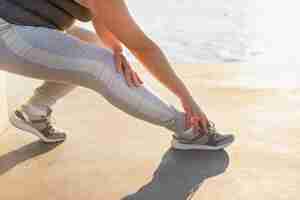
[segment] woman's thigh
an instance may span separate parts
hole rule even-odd
[[[12,26],[11,28],[0,36],[1,65],[0,69],[18,74],[46,80],[62,82],[85,86],[90,86],[89,84],[94,81],[107,78],[106,74],[114,70],[114,63],[112,53],[106,49],[97,47],[96,45],[89,44],[80,40],[77,38],[62,32],[46,28],[23,26]]]
[[[50,101],[53,104],[58,100],[66,95],[72,91],[76,88],[76,85],[72,84],[58,83],[59,82],[49,81],[44,81],[44,82],[40,87],[36,88],[35,92],[31,99],[34,100],[32,101],[36,100],[40,103],[43,103],[43,100],[49,104]],[[70,34],[70,35],[79,39],[82,41],[90,43],[98,46],[99,47],[104,47],[103,44],[97,35],[97,34],[83,27],[77,25],[73,25],[70,29],[66,30],[66,33]]]
[[[95,90],[107,99],[112,104],[124,111],[139,118],[156,123],[161,124],[161,122],[167,121],[174,116],[174,112],[170,109],[168,104],[162,100],[145,85],[137,88],[129,88],[124,78],[121,73],[117,73],[114,62],[112,53],[108,50],[82,41],[65,33],[45,28],[17,26],[13,26],[10,30],[0,36],[0,69],[26,76],[46,80],[78,85],[86,87]]]

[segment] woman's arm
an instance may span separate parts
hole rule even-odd
[[[96,25],[93,26],[97,26],[96,30],[97,34],[101,39],[101,40],[105,46],[113,50],[114,55],[114,59],[116,66],[117,72],[122,73],[125,78],[126,82],[127,83],[129,87],[138,87],[143,84],[143,82],[138,75],[134,70],[127,60],[125,56],[123,54],[123,47],[121,42],[114,35],[114,34],[109,31],[106,27],[102,21],[98,20]],[[94,20],[93,23],[95,24]]]
[[[193,99],[190,93],[184,84],[176,74],[172,68],[166,57],[158,46],[149,38],[146,35],[136,23],[130,14],[124,0],[86,0],[87,5],[92,11],[94,16],[93,21],[96,32],[102,32],[102,24],[131,51],[136,57],[152,74],[155,77],[165,86],[175,94],[181,100],[186,111],[189,119],[196,116],[206,132],[207,120],[205,115],[197,105]]]
[[[181,97],[185,97],[190,96],[188,91],[186,88],[174,72],[165,56],[157,45],[150,39],[149,39],[135,22],[129,13],[126,5],[123,0],[87,0],[94,15],[93,21],[97,33],[103,32],[103,22],[107,29],[111,32],[137,57],[152,74],[168,88],[181,98]]]
[[[111,49],[115,51],[113,52],[122,52],[122,43],[107,29],[103,23],[104,22],[98,21],[97,25],[97,29],[96,30],[97,34],[106,47],[110,48]]]

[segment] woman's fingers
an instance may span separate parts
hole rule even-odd
[[[199,118],[199,124],[201,128],[202,131],[207,134],[208,132],[208,123],[209,123],[207,118],[205,114],[201,114]]]
[[[136,87],[139,87],[139,83],[136,77],[136,73],[133,71],[132,67],[124,56],[123,55],[123,60],[122,60],[124,67],[128,69],[130,72],[130,76],[131,84]]]
[[[131,70],[125,67],[124,68],[123,72],[124,70],[124,76],[126,80],[127,84],[129,87],[133,87],[134,85],[132,82],[131,74]]]
[[[138,87],[140,86],[140,83],[137,77],[137,73],[133,71],[132,72],[132,79],[134,83],[135,86]]]
[[[192,124],[191,123],[191,114],[187,112],[185,115],[186,115],[185,120],[186,129],[187,129],[191,128]]]
[[[143,82],[135,71],[134,71],[124,55],[122,53],[116,52],[114,54],[114,59],[116,67],[116,69],[118,73],[122,73],[129,87],[139,87]]]
[[[140,78],[136,72],[136,74],[137,78],[140,84],[143,84],[143,82]]]
[[[129,71],[130,79],[130,85],[137,87],[141,86],[140,85],[138,79],[137,79],[135,71],[134,72],[131,66],[128,62],[124,56],[123,55],[122,63],[125,69],[127,69]]]
[[[200,129],[200,126],[198,122],[199,122],[199,121],[198,117],[191,117],[191,123],[193,127],[194,131],[194,133],[198,133]]]
[[[122,61],[123,67],[129,70],[130,71],[131,85],[136,86],[134,87],[139,87],[142,83],[142,82],[139,77],[137,73],[133,70],[131,65],[129,63],[125,57],[126,56],[122,56]]]
[[[114,59],[116,67],[116,69],[118,73],[122,73],[123,69],[122,71],[122,58],[121,54],[117,53],[114,54]]]
[[[187,128],[190,128],[192,126],[194,129],[195,133],[202,133],[207,134],[208,132],[208,120],[205,114],[196,103],[195,101],[189,99],[185,101],[182,101],[182,105],[186,113],[186,122]]]
[[[129,87],[139,87],[143,82],[135,71],[134,71],[124,55],[121,53],[116,52],[115,54],[114,52],[114,59],[116,67],[116,69],[118,73],[122,73]]]
[[[202,116],[200,116],[199,118],[198,116],[197,122],[199,129],[205,133],[206,135],[208,133],[208,129],[207,125],[208,123],[206,119]]]
[[[191,128],[192,124],[191,121],[192,115],[193,117],[192,109],[188,103],[184,102],[182,102],[182,105],[185,112],[185,124],[187,129]]]
[[[192,120],[191,120],[193,115],[192,112],[193,111],[189,108],[185,108],[186,114],[186,120],[185,125],[186,123],[186,128],[188,128],[188,129],[192,127]]]

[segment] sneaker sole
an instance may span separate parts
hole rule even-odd
[[[185,144],[181,143],[175,139],[172,140],[171,144],[172,148],[180,150],[206,150],[215,151],[223,149],[229,146],[234,142],[234,138],[233,137],[229,140],[228,138],[228,141],[223,143],[223,144],[216,146],[201,145],[197,144]]]
[[[41,142],[48,143],[56,143],[61,142],[65,140],[65,138],[57,139],[49,139],[47,138],[43,135],[37,130],[33,128],[28,124],[22,120],[21,120],[13,113],[9,115],[9,120],[13,126],[19,129],[30,133],[38,137],[43,141]]]

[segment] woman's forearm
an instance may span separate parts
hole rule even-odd
[[[190,97],[190,93],[183,83],[176,74],[170,65],[166,57],[158,46],[150,39],[147,36],[135,22],[131,16],[124,1],[122,0],[107,1],[103,0],[89,0],[90,4],[90,7],[94,14],[93,22],[95,30],[100,37],[104,33],[102,24],[104,24],[106,28],[132,52],[136,57],[153,75],[156,78],[165,86],[173,92],[177,96],[181,99],[186,99]]]
[[[192,97],[191,96],[188,90],[172,68],[166,57],[162,51],[155,43],[151,42],[153,44],[148,44],[146,48],[135,50],[131,50],[131,51],[136,57],[152,75],[158,79],[161,83],[169,89],[177,96],[181,99],[184,99]]]
[[[107,47],[114,50],[115,52],[120,51],[121,53],[122,49],[122,44],[105,26],[105,25],[98,20],[97,22],[93,21],[93,24],[96,32],[98,36],[106,47]]]
[[[183,83],[176,74],[172,68],[166,57],[159,47],[153,42],[150,39],[142,45],[139,45],[138,48],[129,48],[129,49],[151,74],[165,86],[181,99],[185,99],[190,97],[188,90]],[[122,45],[118,38],[111,33],[102,23],[100,20],[94,20],[93,24],[98,36],[100,37],[104,44],[110,48],[122,50]]]
[[[200,123],[202,126],[204,131],[207,132],[207,128],[208,121],[206,116],[198,105],[191,96],[187,88],[173,70],[166,57],[155,43],[151,41],[132,17],[124,0],[84,0],[87,6],[93,12],[93,21],[97,33],[101,32],[98,24],[103,23],[107,29],[133,53],[153,75],[155,77],[165,86],[181,99],[182,105],[186,113],[186,122],[188,127],[193,123],[198,130]]]

